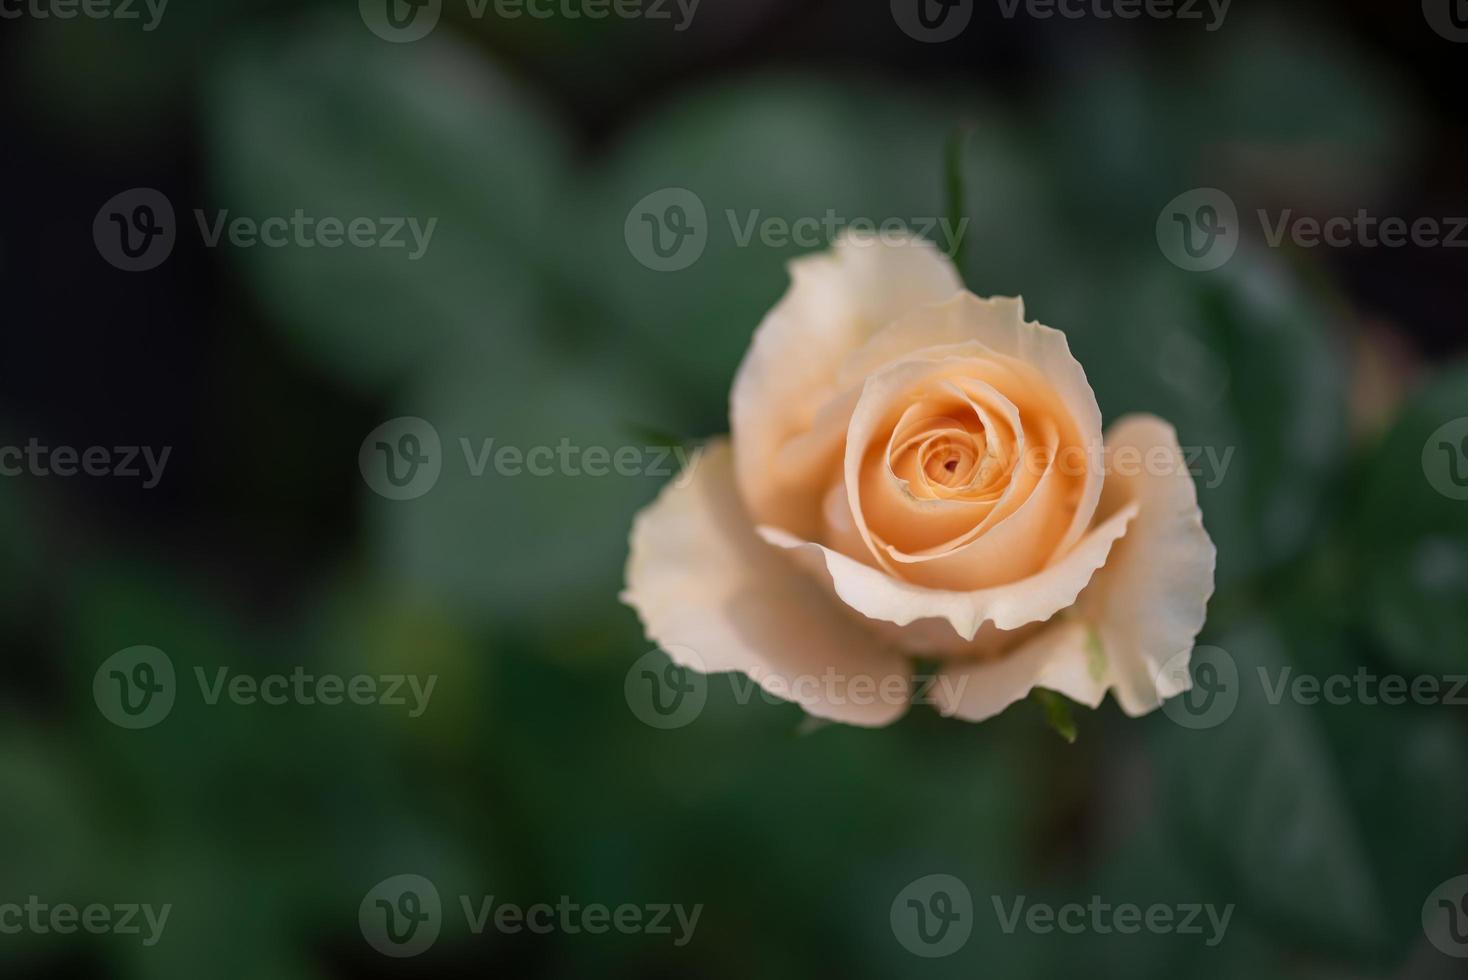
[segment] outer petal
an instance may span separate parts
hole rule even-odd
[[[623,601],[636,609],[650,638],[674,655],[681,646],[696,652],[703,664],[683,664],[712,672],[744,672],[775,696],[794,697],[812,715],[858,725],[881,727],[905,713],[910,693],[910,664],[781,553],[758,539],[735,487],[732,452],[725,439],[707,446],[683,479],[670,484],[634,521]]]
[[[950,347],[976,341],[997,353],[1031,365],[1051,386],[1076,426],[1082,446],[1087,449],[1089,470],[1080,501],[1069,528],[1056,550],[1058,555],[1071,547],[1090,526],[1101,493],[1103,478],[1098,456],[1102,444],[1101,417],[1096,398],[1083,369],[1071,353],[1064,333],[1025,318],[1022,298],[980,299],[965,290],[941,305],[918,309],[876,334],[851,355],[840,371],[839,384],[858,384],[887,365],[927,348]]]
[[[958,663],[944,666],[930,691],[935,705],[943,715],[955,715],[976,722],[998,714],[1011,704],[1026,697],[1036,686],[1055,691],[1093,708],[1099,705],[1108,687],[1103,664],[1096,656],[1086,624],[1063,616],[1056,623],[1045,626],[1039,634],[995,660]]]
[[[822,406],[839,393],[835,381],[842,361],[883,327],[916,308],[951,299],[963,286],[949,259],[923,238],[843,235],[830,252],[804,257],[791,263],[792,287],[758,327],[731,390],[730,411],[739,487],[750,510],[759,522],[775,524],[802,534],[812,534],[818,525],[819,492],[790,492],[816,475],[830,470],[815,465],[800,467],[802,460],[817,464],[815,446],[783,464],[778,452],[787,441],[809,430]],[[838,452],[844,424],[825,427],[831,438]]]
[[[1099,512],[1106,513],[1120,506],[1140,506],[1135,521],[1080,597],[1073,610],[998,663],[954,665],[945,671],[953,680],[935,687],[940,711],[974,721],[986,719],[1041,685],[1094,707],[1111,687],[1122,709],[1131,716],[1145,714],[1184,689],[1161,669],[1176,654],[1189,651],[1205,620],[1207,602],[1213,591],[1216,550],[1203,525],[1195,489],[1171,425],[1150,415],[1132,415],[1117,421],[1106,436],[1110,464]]]
[[[943,591],[910,584],[819,544],[804,541],[778,528],[762,526],[757,531],[768,542],[800,553],[808,566],[823,567],[838,595],[850,607],[871,618],[904,625],[927,619],[946,620],[960,637],[971,641],[986,622],[1001,630],[1011,630],[1046,620],[1071,605],[1105,562],[1115,542],[1126,533],[1127,525],[1138,512],[1135,505],[1124,506],[1088,534],[1070,553],[1035,575],[1007,585],[967,592]]]

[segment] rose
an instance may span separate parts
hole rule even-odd
[[[791,288],[758,328],[733,384],[730,439],[711,442],[683,485],[670,484],[633,524],[623,599],[638,611],[648,636],[684,665],[703,671],[739,671],[817,716],[862,725],[890,724],[909,705],[912,656],[938,657],[939,676],[928,692],[942,713],[982,721],[1041,686],[1094,708],[1110,689],[1126,714],[1142,715],[1188,687],[1187,660],[1212,591],[1216,551],[1204,529],[1193,483],[1171,427],[1153,416],[1127,415],[1105,431],[1092,389],[1061,332],[1025,320],[1020,299],[981,300],[964,290],[949,260],[922,239],[848,236],[830,252],[794,261]]]

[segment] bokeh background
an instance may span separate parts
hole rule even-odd
[[[1468,414],[1467,249],[1269,246],[1252,215],[1468,216],[1462,45],[1415,4],[1235,2],[1217,31],[1198,21],[1011,18],[982,2],[957,40],[928,44],[902,31],[888,2],[703,0],[691,20],[475,17],[455,0],[421,41],[389,44],[347,0],[174,0],[158,22],[20,15],[0,20],[0,445],[171,447],[164,478],[0,476],[0,902],[173,904],[156,946],[123,935],[0,934],[0,973],[17,977],[1057,977],[1450,977],[1463,967],[1430,941],[1421,914],[1434,889],[1468,870],[1468,730],[1462,705],[1270,704],[1256,671],[1412,677],[1468,674],[1468,504],[1435,490],[1422,450],[1438,427]],[[964,278],[980,294],[1024,294],[1032,316],[1066,330],[1109,419],[1141,409],[1173,420],[1185,444],[1235,451],[1223,478],[1200,494],[1219,552],[1218,589],[1201,642],[1225,651],[1239,670],[1237,710],[1209,729],[1077,708],[1078,741],[1061,740],[1032,701],[976,727],[921,709],[883,732],[804,724],[798,708],[742,699],[719,677],[690,725],[659,731],[632,709],[625,679],[650,646],[618,596],[630,519],[664,478],[470,475],[457,444],[641,446],[725,432],[728,384],[756,323],[783,291],[794,246],[739,245],[723,215],[916,219],[945,215],[945,147],[967,126]],[[678,948],[667,935],[472,934],[458,910],[459,895],[513,902],[702,903],[694,940]],[[191,678],[233,671],[437,676],[431,708],[208,705]],[[1174,934],[1004,934],[991,900],[1235,904],[1224,941]],[[208,247],[193,214],[437,218],[430,250]],[[1239,206],[1244,241],[1221,269],[1189,273],[1166,259],[1154,229],[1167,202],[1199,186],[1223,189]],[[99,711],[92,679],[108,656],[139,644],[164,650],[179,672],[178,704],[156,727],[125,731]],[[443,934],[422,956],[390,959],[363,935],[358,906],[375,884],[404,872],[426,876],[444,897]],[[443,439],[443,475],[417,500],[385,500],[362,478],[358,448],[375,426],[401,415],[426,419]],[[639,262],[623,231],[635,204],[665,187],[693,190],[709,213],[708,247],[687,269],[658,273]],[[92,233],[103,203],[132,187],[159,190],[175,209],[176,246],[155,269],[129,273],[108,262]],[[930,874],[954,875],[972,893],[972,936],[950,957],[915,956],[890,917],[901,890]]]

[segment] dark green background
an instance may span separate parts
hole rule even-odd
[[[110,479],[0,477],[0,901],[173,903],[159,946],[123,937],[0,936],[4,976],[333,978],[362,976],[997,977],[1449,977],[1463,966],[1427,945],[1419,913],[1433,887],[1468,870],[1468,731],[1462,706],[1269,705],[1250,682],[1233,717],[1208,731],[1078,709],[1079,742],[1066,746],[1031,702],[977,727],[920,709],[887,731],[802,727],[798,708],[736,701],[722,679],[694,724],[666,733],[640,723],[623,698],[624,673],[649,647],[618,595],[630,519],[663,482],[650,478],[464,478],[455,443],[641,445],[648,430],[700,437],[727,430],[727,388],[755,324],[784,290],[791,249],[735,248],[722,213],[883,218],[942,215],[944,142],[957,124],[969,125],[966,283],[980,294],[1024,294],[1031,315],[1067,331],[1108,419],[1145,409],[1175,422],[1184,444],[1235,448],[1230,470],[1201,500],[1219,554],[1218,589],[1201,642],[1227,649],[1245,677],[1284,665],[1315,674],[1468,674],[1468,505],[1435,493],[1419,460],[1429,432],[1468,412],[1462,250],[1267,249],[1256,232],[1223,270],[1191,275],[1166,262],[1153,237],[1158,211],[1190,187],[1223,187],[1245,213],[1468,215],[1461,75],[1468,49],[1432,34],[1416,5],[1308,4],[1290,16],[1236,0],[1225,25],[1004,20],[985,6],[961,41],[923,46],[898,31],[886,4],[705,0],[688,32],[664,23],[470,20],[453,1],[428,40],[391,46],[367,32],[353,3],[172,2],[158,30],[89,19],[0,21],[0,444],[173,446],[158,489]],[[136,733],[108,724],[92,701],[92,675],[109,654],[140,643],[164,649],[179,669],[438,674],[432,708],[419,720],[390,709],[208,706],[186,693],[165,723]],[[205,249],[193,210],[440,218],[428,256],[415,264],[385,250]],[[703,903],[696,939],[679,950],[664,936],[469,935],[456,911],[459,893],[518,902]],[[1200,937],[1001,933],[993,897],[1237,905],[1224,942],[1208,949]],[[372,494],[357,471],[358,444],[375,425],[400,414],[430,419],[446,442],[446,474],[427,497],[398,504]],[[439,943],[412,961],[379,956],[358,931],[357,904],[377,881],[406,871],[430,877],[451,907]],[[708,251],[687,271],[658,274],[633,261],[622,228],[634,202],[668,185],[694,189],[716,219]],[[101,203],[138,185],[162,189],[179,213],[179,246],[158,270],[125,274],[101,260],[90,236]],[[889,905],[908,882],[936,872],[964,880],[978,910],[972,939],[952,958],[910,955],[889,928]]]

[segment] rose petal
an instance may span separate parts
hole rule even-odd
[[[1129,715],[1141,715],[1159,706],[1161,701],[1182,691],[1170,669],[1163,677],[1158,673],[1176,655],[1190,650],[1206,619],[1206,607],[1214,589],[1216,549],[1203,524],[1195,486],[1172,426],[1156,416],[1137,414],[1120,418],[1107,432],[1106,443],[1111,464],[1099,510],[1104,513],[1129,501],[1142,504],[1135,524],[1081,599],[1079,613],[1097,626],[1110,659],[1119,703]],[[1124,456],[1133,450],[1142,465],[1126,469]],[[1159,467],[1150,461],[1154,456],[1167,462]]]
[[[838,478],[828,490],[823,501],[824,535],[821,539],[837,550],[876,565],[876,558],[868,551],[851,517],[844,480]]]
[[[1135,504],[1120,508],[1090,532],[1069,553],[1035,575],[1004,586],[966,592],[943,591],[913,585],[824,546],[798,538],[779,528],[761,526],[756,530],[767,542],[796,552],[808,567],[824,571],[839,598],[862,615],[904,626],[924,619],[944,619],[960,637],[971,641],[986,622],[992,622],[998,630],[1011,630],[1047,620],[1073,603],[1095,573],[1105,562],[1114,542],[1121,538],[1138,509]]]
[[[974,533],[941,547],[914,554],[886,545],[886,555],[902,579],[933,588],[965,589],[994,587],[1022,579],[1041,571],[1054,548],[1064,510],[1064,486],[1052,464],[1036,479],[1027,466],[1016,473],[1011,485],[1020,486],[1026,481],[1017,508],[995,523],[977,528]],[[1056,438],[1052,426],[1047,427],[1045,444],[1053,456]]]
[[[1095,707],[1108,688],[1114,689],[1118,703],[1129,716],[1143,715],[1186,688],[1162,667],[1178,654],[1190,650],[1205,620],[1207,602],[1214,588],[1215,547],[1204,528],[1194,486],[1171,425],[1153,416],[1131,415],[1116,422],[1105,436],[1110,464],[1099,512],[1139,507],[1135,520],[1067,615],[997,663],[952,664],[943,671],[952,681],[934,686],[941,712],[978,722],[992,716],[1039,685]]]
[[[996,715],[1015,702],[1027,697],[1036,686],[1058,692],[1075,701],[1093,708],[1099,705],[1107,689],[1106,678],[1091,655],[1087,629],[1084,624],[1062,616],[1058,622],[1043,627],[1039,634],[997,659],[981,662],[948,662],[940,667],[938,678],[929,691],[934,705],[941,714],[978,722]]]
[[[998,587],[1034,574],[1055,561],[1089,477],[1089,472],[1063,472],[1057,464],[1058,426],[1065,426],[1064,447],[1084,456],[1075,424],[1053,415],[1067,411],[1057,404],[1049,386],[1031,367],[972,341],[945,347],[925,348],[868,376],[852,414],[846,440],[844,472],[854,524],[882,568],[894,577],[928,588],[961,592]],[[1024,458],[1013,470],[1003,495],[987,515],[974,518],[970,530],[920,554],[922,542],[952,529],[952,513],[944,513],[944,502],[921,501],[904,491],[885,463],[883,433],[891,433],[918,394],[951,390],[960,396],[992,391],[1016,429],[1028,415],[1032,420],[1024,434],[1015,439],[1015,448]],[[1035,448],[1045,448],[1051,462],[1039,473],[1028,458],[1029,429],[1036,435]]]
[[[961,390],[952,383],[942,383],[937,393],[913,402],[902,413],[885,447],[869,446],[862,462],[861,493],[849,496],[852,501],[860,499],[862,519],[874,536],[885,544],[897,546],[905,552],[915,552],[979,534],[1003,497],[996,493],[987,498],[933,497],[890,468],[889,461],[900,433],[912,429],[911,420],[925,415],[929,424],[938,424],[932,416],[948,403],[960,404],[979,415]],[[984,385],[1008,432],[1020,431],[1019,416],[1013,405],[988,386]],[[981,416],[986,424],[986,436],[992,437],[998,426],[986,407]],[[865,422],[856,428],[857,438],[865,439],[873,429]],[[921,377],[928,369],[918,366],[913,369],[912,377]],[[842,549],[854,557],[861,557],[860,552]],[[1002,493],[1007,496],[1013,486],[1011,482]]]
[[[910,692],[910,664],[891,646],[881,641],[782,553],[759,540],[734,484],[733,455],[726,440],[717,440],[703,450],[682,477],[666,486],[656,501],[641,512],[633,524],[623,600],[638,612],[648,637],[677,658],[677,648],[685,647],[697,654],[702,664],[683,664],[712,672],[741,671],[777,697],[795,697],[810,714],[855,725],[886,726],[905,712]]]
[[[1102,447],[1101,417],[1096,398],[1080,363],[1072,356],[1064,333],[1025,318],[1022,298],[981,299],[965,291],[938,305],[916,309],[873,336],[867,343],[851,354],[839,372],[838,383],[842,388],[859,383],[881,369],[927,348],[946,347],[976,341],[998,353],[1029,364],[1050,384],[1077,428],[1082,446],[1089,452]],[[1057,554],[1068,550],[1091,524],[1100,495],[1104,476],[1099,465],[1091,465],[1088,454],[1086,479],[1076,512],[1056,550]]]
[[[844,234],[830,252],[804,257],[790,263],[791,288],[763,320],[737,373],[729,402],[739,487],[750,510],[759,522],[776,524],[805,535],[813,535],[819,525],[820,492],[805,485],[817,469],[775,464],[782,446],[811,427],[822,406],[840,393],[835,385],[841,361],[883,327],[916,308],[950,299],[963,287],[950,261],[934,246],[921,238]],[[838,445],[844,424],[828,428]]]

